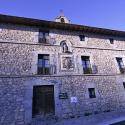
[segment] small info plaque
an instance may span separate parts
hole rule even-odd
[[[68,99],[68,97],[67,93],[59,93],[59,99]]]
[[[78,102],[77,97],[71,97],[71,103],[77,103]]]

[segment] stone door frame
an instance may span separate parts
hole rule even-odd
[[[55,80],[44,80],[40,78],[34,78],[30,80],[27,80],[26,83],[25,96],[24,100],[25,98],[24,102],[25,114],[25,124],[27,124],[31,122],[32,120],[32,103],[33,99],[32,101],[33,95],[33,86],[48,85],[54,85],[54,92],[55,108],[55,115],[57,116],[59,115],[61,111],[60,106],[58,106],[59,104],[59,97],[58,99],[59,91],[59,87],[58,89],[59,85],[59,82],[61,81],[57,80],[53,81]]]

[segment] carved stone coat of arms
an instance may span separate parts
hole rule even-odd
[[[74,67],[74,65],[72,57],[62,57],[62,68],[65,69],[70,70],[68,69],[73,69]]]

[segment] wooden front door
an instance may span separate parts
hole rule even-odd
[[[37,115],[45,116],[49,114],[54,114],[55,109],[54,100],[54,86],[52,85],[45,85],[41,86],[34,86],[33,89],[33,117]]]

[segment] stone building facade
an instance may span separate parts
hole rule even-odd
[[[117,110],[125,110],[125,70],[124,66],[125,62],[125,32],[113,30],[70,24],[69,20],[64,16],[62,15],[56,18],[56,22],[33,19],[3,15],[0,15],[0,125],[23,125],[31,122],[33,117],[39,116],[44,117],[48,115],[53,115],[59,118],[65,118],[77,116],[82,116]]]

